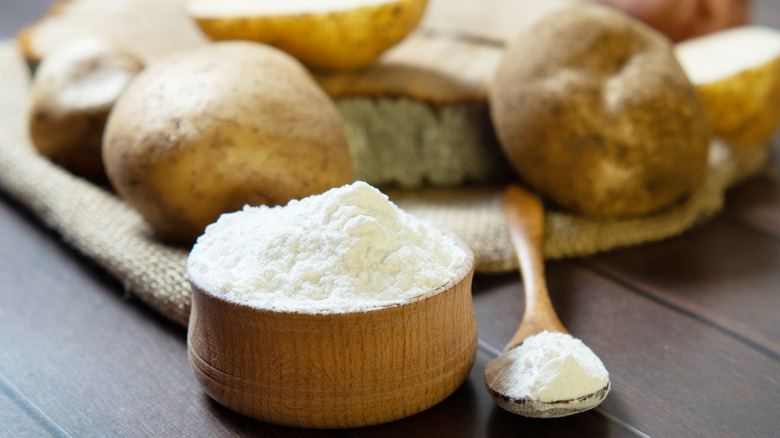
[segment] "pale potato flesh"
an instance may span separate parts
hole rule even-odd
[[[78,38],[51,52],[42,60],[34,76],[31,88],[31,108],[29,116],[29,130],[34,145],[39,152],[73,173],[98,183],[105,183],[106,179],[101,156],[101,142],[107,117],[115,101],[134,77],[143,67],[139,60],[103,39],[95,38]]]
[[[694,85],[710,83],[732,76],[768,63],[780,56],[780,30],[763,26],[747,25],[713,33],[679,43],[675,47],[675,53],[686,74]]]
[[[34,65],[44,56],[75,39],[85,37],[99,37],[112,43],[146,63],[152,62],[174,51],[192,49],[205,44],[208,40],[193,21],[184,12],[185,0],[56,0],[46,14],[37,21],[24,29],[17,36],[21,51],[30,64]]]

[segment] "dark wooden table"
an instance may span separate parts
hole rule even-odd
[[[547,263],[551,297],[565,325],[593,349],[609,368],[614,389],[600,407],[586,413],[556,420],[534,420],[511,415],[497,408],[484,390],[483,369],[515,331],[523,306],[519,275],[475,276],[473,293],[480,333],[478,358],[466,383],[444,402],[422,413],[390,424],[353,430],[313,431],[272,426],[237,415],[208,399],[195,380],[187,361],[184,329],[169,322],[124,292],[122,286],[66,245],[13,200],[0,193],[0,436],[383,436],[474,437],[529,436],[780,437],[780,170],[777,146],[770,171],[730,191],[723,214],[681,236],[661,242],[585,258]],[[49,1],[19,1],[0,3],[0,36],[7,37],[40,14]],[[758,2],[755,22],[780,26],[780,6],[772,0]]]

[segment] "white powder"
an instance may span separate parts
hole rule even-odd
[[[266,309],[320,313],[359,311],[401,303],[443,286],[452,279],[467,258],[466,252],[432,223],[415,217],[398,208],[384,194],[364,182],[357,182],[278,207],[245,207],[240,211],[222,215],[216,223],[208,226],[191,251],[187,263],[188,274],[193,281],[207,291],[219,295],[228,300]]]
[[[600,359],[580,340],[564,333],[552,333],[546,331],[528,338],[519,346],[506,352],[487,364],[485,372],[488,386],[509,397],[519,400],[529,399],[544,402],[571,400],[597,391],[605,387],[609,381],[609,374]],[[537,405],[537,410],[545,407]]]

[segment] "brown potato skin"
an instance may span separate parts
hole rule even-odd
[[[108,175],[117,192],[140,212],[164,240],[178,244],[192,244],[205,228],[223,213],[237,210],[246,205],[278,205],[351,182],[352,177],[347,142],[340,116],[332,102],[300,63],[281,51],[258,43],[234,41],[214,43],[202,48],[178,53],[153,64],[140,74],[117,102],[109,117],[103,144],[104,160]]]
[[[520,176],[558,206],[575,213],[602,217],[640,215],[666,207],[688,194],[703,176],[711,133],[705,109],[673,55],[668,39],[641,23],[605,7],[584,4],[572,6],[545,18],[510,42],[489,92],[491,116],[504,152]]]
[[[32,110],[29,124],[31,137],[38,152],[75,175],[81,176],[95,183],[104,184],[107,180],[101,156],[101,143],[102,135],[110,107],[95,110],[76,114],[36,107]]]

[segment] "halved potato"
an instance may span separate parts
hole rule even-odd
[[[676,45],[677,58],[704,102],[715,133],[730,143],[747,145],[764,143],[773,135],[780,123],[780,30],[752,25],[739,27],[688,40]]]
[[[559,207],[572,213],[601,217],[637,216],[660,211],[688,195],[704,176],[711,133],[705,108],[674,56],[670,41],[652,28],[615,10],[594,4],[582,3],[573,5],[546,16],[535,25],[526,29],[508,44],[489,93],[491,118],[504,153],[522,179]]]
[[[32,141],[38,152],[72,172],[98,183],[107,182],[101,155],[101,142],[107,117],[117,99],[143,66],[138,59],[103,39],[86,37],[75,40],[49,53],[42,59],[31,84],[31,100],[29,118],[29,129]]]
[[[192,49],[203,45],[209,41],[184,12],[185,0],[127,0],[117,1],[95,0],[57,0],[46,14],[29,26],[20,31],[17,37],[22,52],[29,64],[36,65],[43,56],[77,39],[85,37],[98,37],[107,41],[138,58],[146,65],[175,51]]]
[[[384,51],[399,42],[418,25],[428,0],[291,0],[283,1],[263,0],[259,1],[243,0],[190,0],[187,5],[187,12],[197,23],[208,37],[214,40],[247,40],[265,43],[276,47],[290,54],[309,66],[330,69],[359,67],[370,63]]]

